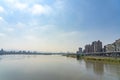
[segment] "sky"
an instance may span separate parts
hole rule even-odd
[[[91,43],[93,41],[100,40],[104,43],[102,44],[105,45],[111,43],[120,38],[120,0],[0,0],[0,48],[6,49],[9,50],[29,50],[34,51],[55,52],[76,52],[78,49],[78,47],[83,47],[87,44]]]

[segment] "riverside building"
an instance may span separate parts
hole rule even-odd
[[[87,53],[102,52],[102,42],[99,40],[97,41],[92,42],[92,44],[89,44],[85,46],[85,48],[84,52]]]
[[[114,43],[106,45],[104,48],[105,52],[120,52],[120,39],[119,39],[114,42]]]

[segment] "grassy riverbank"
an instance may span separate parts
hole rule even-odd
[[[95,56],[82,56],[76,57],[78,56],[74,54],[72,55],[65,55],[68,57],[77,58],[87,60],[96,61],[107,62],[116,63],[120,63],[120,56],[119,58],[117,57],[118,58],[112,57],[107,57]]]
[[[86,60],[97,61],[107,62],[118,63],[120,63],[120,58],[110,57],[105,57],[93,56],[85,56],[83,57],[85,61]]]

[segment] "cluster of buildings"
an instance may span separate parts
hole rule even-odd
[[[102,42],[100,40],[96,41],[95,41],[90,44],[85,45],[85,47],[83,51],[82,48],[78,48],[80,49],[76,52],[79,54],[80,53],[91,53],[104,52],[120,52],[120,39],[119,39],[114,42],[114,43],[106,45],[103,47]]]
[[[89,44],[85,46],[84,53],[99,52],[102,52],[102,42],[99,40],[97,41],[92,42],[92,44]]]
[[[34,51],[33,52],[29,51],[6,51],[2,49],[0,51],[0,55],[9,54],[40,54],[38,52]]]
[[[120,52],[120,39],[119,39],[114,42],[114,43],[106,45],[105,47],[104,45],[104,51],[107,52]]]

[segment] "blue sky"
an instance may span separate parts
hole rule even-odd
[[[115,40],[120,38],[120,0],[0,0],[0,48],[16,50],[26,50],[54,52],[68,52],[66,51],[74,52],[76,51],[78,47],[84,47],[84,45],[93,42],[91,41],[99,40],[103,41],[103,45],[110,43],[111,43]]]

